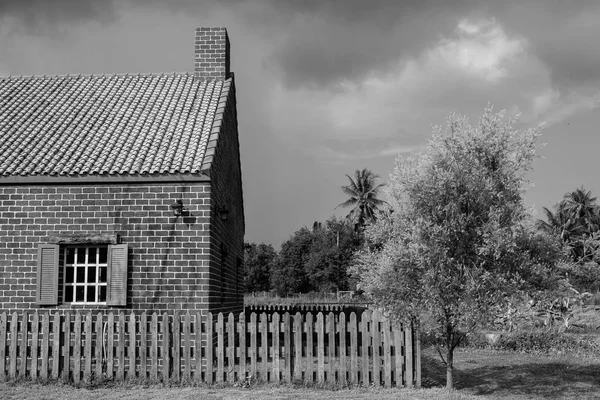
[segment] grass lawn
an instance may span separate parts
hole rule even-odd
[[[237,400],[252,399],[374,399],[378,400],[399,399],[547,399],[600,399],[600,360],[592,357],[546,356],[485,350],[458,350],[456,356],[455,383],[457,390],[449,394],[442,388],[445,378],[445,370],[434,349],[423,349],[423,389],[394,389],[366,388],[333,390],[286,386],[255,386],[251,388],[217,387],[164,387],[149,385],[111,384],[93,388],[77,388],[57,383],[37,384],[22,382],[0,384],[0,399],[71,399],[75,400],[96,399],[203,399],[212,400],[233,399]]]

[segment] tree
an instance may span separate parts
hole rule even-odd
[[[309,256],[313,238],[312,232],[308,228],[304,227],[297,231],[286,241],[281,245],[280,256],[278,262],[271,275],[271,285],[274,291],[279,295],[287,295],[297,293],[304,293],[309,292],[311,288],[305,268],[305,264]]]
[[[539,128],[519,132],[512,127],[513,120],[505,120],[503,113],[494,113],[489,106],[476,127],[471,126],[466,118],[451,114],[445,127],[434,127],[434,134],[425,150],[415,157],[398,158],[388,186],[388,193],[393,213],[367,228],[367,240],[379,244],[359,253],[353,271],[359,278],[359,285],[374,301],[394,318],[418,320],[424,330],[436,338],[436,347],[447,368],[447,388],[453,388],[453,364],[454,350],[471,330],[490,321],[494,310],[525,294],[543,290],[555,268],[554,264],[560,257],[560,247],[553,238],[534,228],[523,201],[523,193],[527,181],[525,175],[535,158]]]
[[[367,221],[372,222],[376,220],[376,213],[379,207],[386,203],[377,198],[382,188],[386,185],[384,183],[376,184],[376,180],[380,177],[364,167],[364,170],[356,170],[353,179],[350,175],[346,175],[349,181],[349,185],[341,187],[343,192],[350,197],[349,199],[335,207],[353,207],[346,218],[353,222],[356,229],[363,228]]]
[[[270,291],[270,277],[271,271],[277,262],[278,255],[272,245],[263,243],[258,244],[254,243],[244,243],[244,285],[246,294],[259,291]]]

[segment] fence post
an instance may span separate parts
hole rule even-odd
[[[350,315],[350,358],[351,356],[350,365],[350,383],[359,383],[358,362],[358,343],[357,326],[356,313],[352,312]]]
[[[338,377],[339,381],[343,383],[347,382],[347,357],[346,334],[346,330],[347,326],[345,313],[343,311],[339,313],[339,360]]]
[[[173,340],[172,338],[173,343],[172,358],[173,359],[172,366],[172,377],[175,382],[180,382],[181,372],[181,327],[180,323],[181,319],[179,312],[175,310],[173,317],[173,334],[172,332]]]
[[[405,350],[405,354],[406,376],[407,386],[412,388],[414,385],[414,374],[413,351],[412,326],[412,323],[410,324],[404,324]]]
[[[71,351],[70,347],[71,341],[71,316],[70,311],[65,312],[64,329],[63,362],[62,380],[66,382],[69,381],[70,376],[71,362]]]
[[[252,378],[256,380],[257,370],[257,314],[253,311],[250,316],[250,360],[251,364],[250,367],[250,373]]]
[[[217,316],[217,371],[216,382],[219,383],[223,382],[224,366],[224,328],[223,313],[219,312]]]
[[[265,311],[260,316],[260,326],[261,340],[260,353],[261,364],[260,379],[265,382],[268,382],[268,360],[269,362],[268,353],[268,317]]]
[[[202,382],[202,316],[201,312],[197,312],[195,316],[195,363],[194,380],[197,384]]]
[[[391,324],[389,318],[385,318],[383,325],[383,341],[384,363],[384,372],[385,386],[389,388],[392,384],[392,377],[391,346]]]
[[[371,326],[372,330],[372,344],[373,384],[377,386],[381,385],[381,342],[381,332],[380,323],[382,319],[381,317],[382,315],[380,311],[376,310],[372,315],[372,322]]]
[[[283,330],[284,328],[284,366],[285,370],[284,372],[285,376],[285,380],[287,383],[291,383],[292,372],[291,369],[292,368],[291,363],[291,325],[290,314],[287,312],[285,312],[284,317]]]

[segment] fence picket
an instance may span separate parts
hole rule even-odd
[[[370,368],[369,363],[369,350],[370,340],[369,325],[371,314],[371,312],[367,310],[368,311],[363,312],[361,318],[362,351],[361,353],[362,361],[362,382],[364,386],[370,386],[370,379],[369,372]]]
[[[347,328],[345,315],[342,311],[339,316],[339,359],[338,376],[338,380],[342,383],[347,382],[347,355],[346,336],[346,332]]]
[[[360,382],[358,374],[358,341],[357,328],[356,313],[352,312],[350,315],[350,324],[349,328],[350,334],[350,376],[349,381],[352,383],[356,383]]]
[[[294,318],[294,369],[293,373],[294,379],[302,379],[302,338],[303,324],[301,312],[297,312]]]
[[[162,316],[162,346],[161,353],[163,366],[162,373],[162,380],[165,384],[169,382],[170,378],[169,374],[170,370],[170,346],[169,323],[169,316],[165,311]]]
[[[406,376],[407,386],[412,388],[414,386],[413,363],[412,333],[412,324],[405,324],[406,328],[404,332],[406,356],[405,355]]]
[[[76,312],[74,323],[74,327],[73,331],[74,335],[73,342],[73,380],[75,384],[79,384],[80,380],[81,368],[81,343],[82,339],[81,334],[81,314]]]
[[[85,341],[85,346],[84,355],[85,359],[84,366],[84,380],[87,384],[91,382],[92,370],[92,363],[93,357],[92,350],[92,343],[93,339],[92,334],[92,314],[90,310],[86,316],[84,325]]]
[[[385,386],[389,388],[392,384],[392,376],[391,369],[392,365],[391,342],[391,331],[390,323],[389,319],[385,319],[383,323],[383,342],[384,364],[384,376]]]
[[[183,379],[187,382],[191,382],[191,317],[188,309],[185,315],[183,323],[183,335],[184,341],[183,346],[184,356],[183,358],[184,362],[184,366]]]
[[[206,342],[207,340],[206,349],[206,383],[213,383],[214,379],[213,372],[214,360],[213,347],[214,349],[213,327],[214,321],[212,313],[209,312],[207,315],[206,324]]]
[[[53,333],[52,356],[52,379],[58,379],[59,375],[60,355],[60,346],[62,333],[62,329],[61,318],[58,312],[55,312],[54,316],[53,325]]]
[[[216,382],[219,383],[223,382],[224,374],[224,360],[225,356],[224,341],[224,326],[223,313],[219,312],[217,319],[217,373]]]
[[[147,325],[148,321],[147,317],[147,313],[145,311],[140,315],[139,326],[140,339],[139,356],[139,363],[140,361],[139,373],[138,375],[140,379],[145,380],[147,379]]]
[[[31,380],[37,380],[38,376],[38,367],[39,345],[39,315],[37,311],[32,315],[31,334],[32,332],[31,344],[31,360],[30,371],[29,375]]]
[[[239,337],[239,373],[238,377],[243,383],[246,379],[246,375],[247,369],[246,362],[247,364],[247,352],[246,335],[247,329],[245,315],[242,311],[239,316],[239,323],[238,327]]]
[[[105,377],[120,380],[137,378],[168,382],[244,382],[248,375],[265,382],[290,382],[294,379],[302,379],[306,382],[350,382],[390,386],[421,386],[420,341],[416,324],[393,324],[379,312],[363,311],[359,324],[355,312],[349,315],[319,312],[315,318],[311,312],[305,314],[253,313],[207,315],[204,325],[201,313],[169,316],[166,312],[161,316],[155,312],[150,323],[146,311],[139,315],[109,312],[105,324],[103,314],[72,312],[67,310],[62,318],[57,311],[53,317],[47,313],[0,314],[0,380],[13,379],[29,376],[32,380],[52,378],[79,383],[83,378],[86,383]]]
[[[257,374],[257,322],[256,313],[251,313],[250,320],[250,361],[251,363],[250,368],[250,373],[252,378],[256,378]]]
[[[380,386],[382,381],[381,376],[381,329],[380,325],[381,319],[381,314],[378,310],[372,314],[372,348],[373,356],[372,354],[373,364],[373,385]]]
[[[280,355],[280,318],[278,313],[273,314],[272,324],[273,346],[273,356],[272,381],[278,383],[280,382],[280,361],[279,363]]]
[[[194,380],[197,384],[202,382],[202,327],[202,316],[201,312],[197,312],[195,316],[195,337],[195,371]]]
[[[0,315],[0,381],[6,381],[6,357],[7,323],[7,313],[3,311]]]
[[[18,313],[14,312],[11,319],[10,326],[10,337],[9,360],[9,379],[16,379],[17,369],[17,359],[18,327]]]
[[[235,382],[235,349],[236,345],[235,340],[235,318],[233,313],[230,313],[228,318],[227,325],[227,373],[226,371],[227,378],[227,382],[231,383]]]
[[[321,311],[317,315],[317,324],[316,328],[317,334],[317,353],[318,359],[317,374],[317,378],[319,383],[323,383],[325,379],[324,361],[325,355],[325,342],[323,314]]]
[[[64,339],[63,354],[63,364],[62,379],[67,382],[70,378],[71,360],[71,315],[68,310],[65,314],[63,335]]]
[[[40,377],[43,381],[48,379],[49,348],[49,339],[50,335],[49,326],[49,314],[45,312],[42,316],[42,323],[41,346],[41,364]],[[4,374],[4,344],[2,336],[5,330],[0,322],[0,370],[3,376]],[[5,314],[3,314],[3,318],[5,319]]]
[[[336,344],[335,337],[335,318],[334,313],[330,312],[327,317],[328,344],[327,353],[328,362],[327,369],[327,381],[332,383],[336,382],[334,369]]]
[[[314,347],[313,343],[314,327],[313,316],[311,312],[306,313],[306,335],[307,339],[306,352],[306,368],[305,375],[304,379],[310,383],[314,382],[314,373],[313,375],[314,367],[313,361]]]
[[[104,329],[106,326],[103,322],[103,316],[102,312],[98,312],[96,319],[95,332],[96,330],[95,365],[95,377],[98,381],[102,379],[103,368],[103,364],[105,361],[106,353],[105,344],[105,333]]]
[[[291,360],[292,356],[291,349],[291,330],[290,315],[287,311],[284,315],[283,327],[284,333],[284,374],[285,382],[291,383],[292,372],[291,369]]]
[[[21,332],[21,342],[19,348],[19,359],[20,359],[18,375],[23,378],[26,376],[27,368],[27,358],[28,336],[28,314],[25,310],[22,315]]]
[[[155,382],[159,381],[158,380],[159,355],[158,350],[158,330],[159,326],[158,321],[158,314],[154,311],[152,315],[151,326],[151,333],[152,331],[150,353],[151,363],[150,378]]]
[[[172,341],[173,345],[172,354],[172,369],[171,373],[172,379],[176,382],[180,382],[181,375],[181,317],[179,312],[175,312],[173,316],[173,324]]]

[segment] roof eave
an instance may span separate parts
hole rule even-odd
[[[25,185],[60,185],[71,184],[75,185],[90,184],[119,184],[160,183],[197,182],[210,182],[210,178],[207,174],[201,173],[187,174],[170,173],[166,174],[140,174],[86,175],[36,175],[22,176],[16,175],[4,176],[0,176],[0,186]]]

